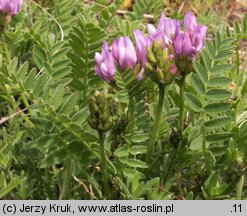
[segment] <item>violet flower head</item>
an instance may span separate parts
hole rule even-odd
[[[132,70],[135,66],[137,61],[137,57],[134,45],[133,44],[129,37],[123,36],[121,38],[115,39],[112,45],[112,50],[114,58],[119,64],[121,68],[121,69],[125,70],[129,68],[132,68]]]
[[[192,47],[191,40],[188,33],[186,32],[184,33],[182,33],[177,36],[174,42],[174,46],[175,50],[176,53],[178,58],[183,59],[181,58],[186,58],[188,56],[192,56]]]
[[[95,60],[97,64],[95,68],[96,73],[104,80],[108,82],[110,82],[114,80],[115,70],[115,65],[113,56],[109,49],[108,45],[106,41],[104,41],[103,45],[103,49],[101,54],[97,52],[95,54]]]
[[[11,16],[13,16],[17,14],[21,9],[23,5],[23,0],[0,0],[0,9],[1,13],[6,13],[10,15]]]
[[[176,42],[176,45],[174,41],[174,44],[175,50],[179,58],[183,55],[184,58],[185,56],[186,52],[189,57],[198,57],[199,53],[204,47],[205,41],[206,39],[207,27],[202,25],[199,25],[195,16],[191,12],[187,12],[184,18],[184,25],[185,33],[179,33],[179,35],[182,34]],[[184,45],[181,44],[181,41],[184,41]],[[181,53],[181,49],[183,49],[183,53],[182,55]]]
[[[137,60],[139,63],[140,61],[143,67],[145,65],[147,60],[146,61],[147,50],[146,52],[147,43],[147,39],[144,33],[138,29],[134,31],[134,33],[136,44],[136,50]]]

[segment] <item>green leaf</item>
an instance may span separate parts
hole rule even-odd
[[[242,93],[241,91],[242,96],[245,96],[247,93],[247,79],[246,79],[242,89]]]
[[[201,77],[204,82],[207,82],[208,81],[208,77],[207,72],[203,66],[197,61],[196,62],[195,60],[194,65],[195,70],[200,77]]]
[[[212,70],[211,69],[212,60],[206,51],[205,49],[202,53],[202,57],[205,67],[207,70],[208,71]]]
[[[210,104],[209,104],[204,107],[204,111],[208,114],[216,114],[222,112],[228,111],[231,107],[231,104],[229,103],[212,103]]]
[[[77,100],[78,98],[76,93],[72,94],[61,108],[59,112],[60,113],[64,114],[68,114],[69,115],[74,109],[75,104],[76,106]]]
[[[194,73],[192,73],[191,78],[192,85],[196,90],[198,94],[204,94],[205,92],[205,87],[202,81],[198,75]]]
[[[247,17],[246,14],[242,22],[242,32],[243,34],[247,32]]]
[[[18,64],[18,58],[16,57],[14,58],[13,58],[11,62],[9,64],[8,68],[8,72],[11,74],[15,74],[16,69]]]
[[[43,91],[47,83],[48,77],[46,73],[43,73],[36,81],[34,85],[33,92],[34,96],[36,96],[36,97],[40,95]]]
[[[193,95],[189,93],[188,92],[185,96],[185,100],[189,107],[195,111],[198,112],[201,110],[202,106],[201,102]]]
[[[55,146],[57,146],[60,142],[59,135],[57,134],[48,134],[50,135],[46,135],[39,138],[34,141],[33,142],[30,147],[35,148],[49,148]]]
[[[206,94],[207,98],[213,100],[226,100],[230,98],[231,96],[231,92],[227,90],[223,89],[213,89],[209,90]]]
[[[234,30],[236,34],[237,35],[241,33],[238,22],[235,20],[233,24]]]
[[[145,179],[145,175],[137,170],[135,169],[129,168],[125,168],[123,171],[124,176],[126,176],[128,178],[133,178],[134,176],[134,175],[138,174],[139,175],[139,179]]]
[[[236,192],[236,198],[237,200],[241,200],[243,195],[243,191],[245,179],[244,176],[241,176],[241,177],[237,185]]]
[[[217,142],[224,141],[229,139],[235,135],[235,133],[229,132],[225,132],[221,133],[218,133],[210,134],[205,137],[206,141],[211,142]]]
[[[224,50],[222,51],[220,51],[216,56],[214,60],[216,61],[220,61],[229,59],[233,53],[232,51]]]
[[[90,114],[88,107],[86,107],[82,109],[73,115],[71,119],[72,121],[77,123],[79,124],[83,124],[87,119]]]
[[[135,134],[131,137],[131,141],[135,143],[140,143],[148,140],[149,138],[149,134],[147,133],[137,133],[139,134]]]
[[[216,42],[216,49],[219,50],[221,46],[221,36],[219,32],[217,32],[216,35],[215,44]]]
[[[33,86],[35,82],[37,71],[36,73],[36,69],[32,69],[24,81],[24,82],[23,84],[25,89],[32,89]]]
[[[29,65],[29,64],[27,61],[23,64],[22,64],[19,70],[20,71],[18,71],[16,76],[18,80],[22,81],[25,77],[28,71]]]
[[[227,125],[231,122],[231,117],[218,117],[220,118],[213,119],[206,122],[204,124],[207,129],[213,129],[226,126]]]
[[[83,140],[85,140],[87,142],[94,142],[98,141],[98,138],[94,135],[90,133],[86,132],[81,132],[80,134]]]
[[[84,148],[83,144],[80,142],[75,140],[73,141],[68,143],[67,146],[68,150],[72,153],[78,155],[78,156],[83,157],[82,154],[82,152]],[[84,152],[87,153],[89,155],[91,154],[88,152]]]
[[[218,75],[220,74],[229,72],[231,70],[232,66],[231,64],[217,64],[219,65],[215,65],[211,71],[212,75]]]
[[[1,199],[11,191],[14,189],[26,179],[23,178],[21,179],[16,179],[11,181],[7,186],[0,190],[0,199]]]
[[[148,168],[148,165],[144,162],[140,160],[136,159],[132,158],[134,159],[127,159],[126,163],[127,163],[128,166],[135,168]]]
[[[147,146],[140,146],[136,145],[132,147],[131,146],[130,153],[130,154],[134,155],[143,154],[147,152]]]
[[[210,169],[214,168],[214,167],[216,163],[216,161],[215,157],[211,151],[207,150],[206,150],[204,154],[207,167],[211,168]]]
[[[64,88],[62,84],[61,84],[56,88],[53,99],[51,103],[52,107],[53,106],[55,111],[58,109],[62,102],[64,93]]]
[[[213,78],[208,81],[208,85],[212,87],[220,87],[229,85],[231,83],[232,79],[228,77],[217,77]]]
[[[56,150],[50,154],[45,158],[38,164],[38,167],[41,168],[51,167],[52,165],[59,164],[65,160],[67,156],[67,154],[65,150],[63,149],[59,149],[57,150]]]
[[[121,147],[114,152],[114,155],[118,157],[125,157],[129,155],[129,149],[128,145],[125,145]]]
[[[214,45],[208,40],[206,40],[206,45],[208,50],[211,57],[212,58],[216,57],[215,56],[216,51]]]

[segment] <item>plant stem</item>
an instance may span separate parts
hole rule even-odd
[[[32,114],[32,109],[31,111],[30,106],[26,97],[24,93],[22,93],[21,96],[21,98],[25,106],[30,114]]]
[[[184,199],[182,185],[182,176],[180,167],[178,167],[177,174],[177,184],[179,193],[180,199]]]
[[[184,106],[185,108],[184,101],[184,97],[185,83],[186,75],[182,74],[180,81],[180,105],[179,120],[179,124],[178,126],[181,131],[181,138],[177,151],[178,165],[176,174],[177,178],[177,185],[178,189],[181,199],[183,199],[182,178],[182,173],[180,165],[180,161],[179,157],[182,147],[183,136],[184,122],[184,115],[185,111]]]
[[[178,125],[180,130],[181,130],[182,135],[183,133],[184,117],[184,97],[185,81],[186,75],[182,75],[181,77],[180,84],[180,106],[179,121],[179,125]]]
[[[100,149],[101,157],[102,173],[103,188],[104,194],[105,197],[109,197],[109,190],[108,177],[107,164],[105,151],[104,140],[105,142],[104,136],[102,132],[97,133],[99,134]]]
[[[164,98],[165,90],[165,86],[161,84],[159,86],[159,91],[158,102],[157,106],[156,111],[154,122],[153,129],[150,138],[150,140],[148,148],[148,153],[146,159],[146,161],[149,165],[150,163],[151,157],[153,152],[156,140],[156,139],[158,132],[159,125],[161,117],[162,110]]]

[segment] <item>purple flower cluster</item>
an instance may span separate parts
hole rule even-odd
[[[95,68],[96,73],[104,80],[108,82],[110,82],[114,80],[115,70],[116,70],[115,66],[115,62],[117,62],[119,66],[122,70],[126,70],[130,68],[134,69],[136,65],[137,61],[137,56],[135,48],[130,38],[125,36],[122,36],[122,37],[115,39],[111,47],[111,52],[109,49],[108,45],[106,41],[104,41],[103,45],[103,49],[101,54],[97,52],[95,54],[95,60],[97,64]]]
[[[21,9],[23,5],[23,0],[0,0],[0,9],[1,13],[5,13],[11,16],[13,16],[17,14]]]
[[[196,18],[191,12],[189,12],[185,15],[184,22],[184,27],[185,31],[177,35],[174,40],[174,47],[178,58],[185,58],[188,56],[193,57],[197,57],[200,52],[204,47],[205,39],[206,39],[207,27],[202,25],[198,25]]]
[[[97,65],[95,69],[97,74],[104,80],[110,82],[114,80],[115,70],[115,63],[117,63],[122,70],[139,68],[139,72],[137,75],[137,79],[142,79],[146,70],[147,58],[147,50],[153,46],[154,42],[162,43],[162,49],[167,51],[169,57],[165,58],[169,63],[170,67],[165,69],[170,71],[171,73],[176,74],[177,72],[186,74],[190,72],[192,59],[198,58],[201,51],[204,48],[205,38],[206,40],[207,26],[199,25],[195,16],[190,11],[184,16],[184,21],[167,18],[163,12],[157,27],[148,23],[147,27],[149,34],[147,35],[138,29],[134,31],[136,46],[135,48],[130,38],[125,36],[115,39],[109,50],[107,43],[105,41],[102,54],[96,53],[95,58]]]

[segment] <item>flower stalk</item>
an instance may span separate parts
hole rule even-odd
[[[150,138],[150,141],[148,147],[148,153],[146,158],[146,162],[149,164],[151,160],[152,155],[154,148],[157,136],[161,117],[163,104],[164,100],[165,89],[165,85],[159,84],[159,91],[158,102],[155,116],[154,123],[154,124]]]
[[[109,189],[108,178],[109,180],[108,176],[107,163],[105,151],[105,147],[104,143],[105,141],[104,134],[102,132],[98,132],[99,136],[100,148],[101,159],[102,173],[103,190],[104,194],[105,197],[109,197]]]
[[[184,121],[184,115],[185,111],[184,106],[185,108],[184,103],[184,97],[185,83],[186,75],[182,74],[181,76],[180,83],[180,104],[179,119],[179,128],[181,131],[181,133],[183,133]]]
[[[112,122],[109,105],[107,99],[106,99],[104,94],[98,91],[96,91],[94,95],[91,99],[89,104],[90,114],[89,119],[88,117],[88,122],[92,128],[98,131],[100,148],[101,164],[102,176],[103,188],[104,196],[108,198],[109,196],[109,183],[108,178],[107,162],[105,150],[105,146],[104,144],[105,140],[104,136],[107,131],[112,127]]]

